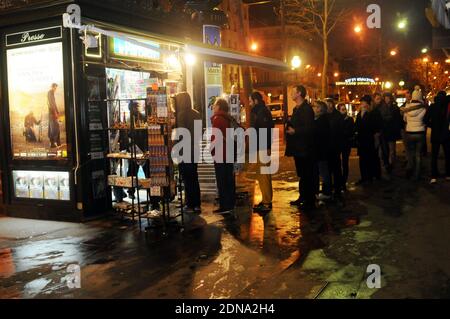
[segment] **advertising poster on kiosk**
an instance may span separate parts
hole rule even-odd
[[[205,78],[205,89],[206,100],[207,105],[205,113],[206,117],[206,126],[207,130],[212,128],[211,120],[210,120],[213,114],[213,110],[212,107],[216,98],[221,97],[223,92],[222,75],[222,65],[220,64],[209,62],[204,62]],[[203,27],[204,43],[215,46],[221,46],[221,40],[220,27],[212,25],[204,25]]]
[[[65,115],[63,53],[62,42],[8,49],[7,54],[9,113],[11,136],[12,154],[14,159],[43,160],[55,160],[67,158],[67,148]]]

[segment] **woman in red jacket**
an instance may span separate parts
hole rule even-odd
[[[227,146],[227,128],[231,128],[231,117],[229,114],[229,106],[226,100],[219,98],[216,101],[213,107],[214,114],[211,119],[213,130],[211,138],[211,142],[216,146],[212,150],[212,154],[214,161],[216,180],[219,198],[219,208],[213,212],[223,214],[232,213],[235,206],[235,187],[234,164],[234,157],[227,161],[227,156],[226,152]],[[234,142],[232,139],[230,143]]]

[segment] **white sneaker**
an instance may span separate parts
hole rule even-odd
[[[320,201],[324,201],[332,199],[331,198],[331,196],[326,195],[322,193],[321,192],[318,196],[317,194],[317,199]]]
[[[437,183],[437,179],[436,178],[432,178],[430,181],[430,184],[436,184]]]

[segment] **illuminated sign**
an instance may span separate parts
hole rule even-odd
[[[33,43],[47,41],[56,39],[60,39],[62,36],[62,31],[60,26],[56,26],[58,27],[53,27],[27,31],[23,32],[15,33],[6,35],[6,47],[28,44],[26,43]]]
[[[160,46],[157,42],[150,41],[138,40],[141,42],[151,46],[155,47],[155,51],[147,47],[137,45],[126,41],[121,39],[113,38],[111,42],[112,46],[112,54],[116,56],[121,57],[137,59],[152,60],[157,61],[161,59],[161,54],[159,51]]]
[[[374,79],[370,78],[367,78],[359,77],[357,78],[351,78],[347,79],[343,82],[336,82],[336,85],[339,86],[343,85],[348,86],[370,85],[377,85],[377,83]]]

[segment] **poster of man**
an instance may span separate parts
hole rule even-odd
[[[64,76],[62,43],[47,44],[17,48],[7,50],[9,110],[12,152],[14,158],[42,160],[53,159],[61,159],[67,157],[64,87]]]

